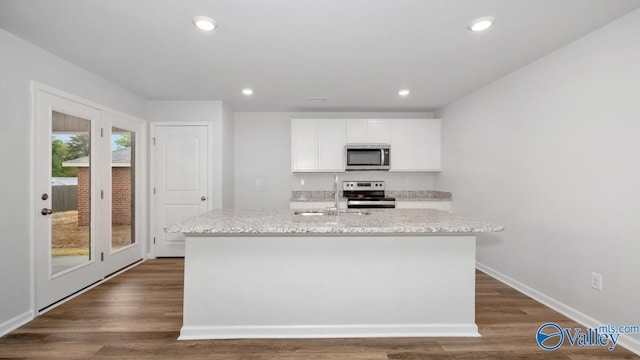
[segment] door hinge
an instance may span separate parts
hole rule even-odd
[[[152,137],[152,141],[153,145],[156,145],[156,138],[154,137]]]
[[[99,136],[104,137],[104,128],[101,128],[100,131],[100,132],[101,135]]]
[[[155,196],[156,192],[156,188],[153,188],[153,193]]]
[[[101,252],[101,262],[104,262],[104,252]]]
[[[153,240],[153,244],[156,244],[156,239],[154,236]]]
[[[100,192],[101,199],[104,199],[104,192],[102,189]]]

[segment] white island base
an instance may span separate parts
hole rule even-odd
[[[475,320],[475,234],[374,235],[370,234],[322,235],[236,235],[187,233],[186,241],[183,326],[178,339],[296,338],[479,336]]]

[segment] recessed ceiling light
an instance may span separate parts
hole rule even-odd
[[[248,88],[246,88],[242,90],[242,93],[245,95],[251,95],[253,94],[253,90]]]
[[[398,94],[401,96],[408,96],[410,94],[410,90],[406,89],[403,89],[398,92]]]
[[[469,30],[474,32],[478,32],[486,30],[491,27],[494,23],[495,22],[495,18],[491,16],[484,16],[486,17],[481,17],[476,19],[469,23],[468,28]]]
[[[212,18],[205,16],[195,16],[193,19],[193,24],[199,29],[205,31],[212,31],[216,29],[218,25],[217,24]]]

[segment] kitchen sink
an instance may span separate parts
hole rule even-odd
[[[335,211],[317,210],[306,210],[304,211],[295,211],[293,215],[312,216],[321,216],[328,215],[335,216]],[[356,210],[341,210],[339,215],[370,215],[371,213],[366,211]]]
[[[319,216],[328,215],[332,215],[334,214],[326,211],[317,210],[319,211],[312,210],[308,210],[306,211],[298,211],[294,212],[295,215],[310,216]]]
[[[359,210],[344,210],[340,212],[341,214],[354,215],[370,215],[371,213],[367,211]]]

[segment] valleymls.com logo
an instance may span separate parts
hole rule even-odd
[[[640,326],[633,326],[625,325],[617,327],[610,324],[605,325],[595,328],[587,328],[583,330],[582,328],[561,328],[558,324],[549,322],[541,325],[536,332],[536,341],[541,348],[548,351],[552,351],[557,349],[564,343],[565,338],[571,346],[592,347],[600,346],[606,347],[612,352],[615,348],[621,334],[640,333]]]
[[[536,340],[538,344],[542,349],[550,351],[555,350],[563,344],[564,338],[563,332],[561,327],[554,323],[546,323],[540,326],[536,334]]]

